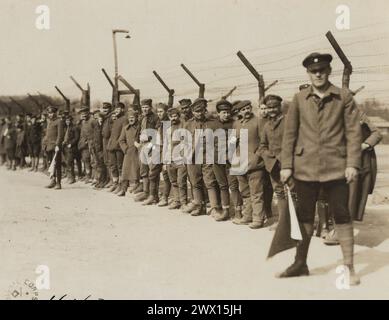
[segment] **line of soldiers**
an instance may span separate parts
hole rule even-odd
[[[38,171],[39,160],[42,156],[43,160],[43,169],[47,168],[46,158],[42,152],[42,143],[45,133],[46,122],[45,115],[39,116],[31,114],[17,115],[13,118],[9,116],[0,119],[0,165],[6,164],[9,170],[16,170],[18,167],[23,168],[30,164],[30,171]],[[31,158],[31,163],[26,163],[26,157]]]
[[[61,189],[61,179],[64,170],[70,184],[76,183],[75,164],[78,178],[98,190],[106,189],[122,197],[128,195],[144,205],[156,205],[196,216],[208,214],[218,221],[232,220],[235,224],[246,225],[255,230],[267,226],[272,216],[280,216],[288,212],[285,184],[289,185],[295,197],[298,218],[304,239],[297,247],[296,259],[293,265],[278,276],[285,277],[305,275],[309,274],[306,262],[310,238],[313,233],[314,216],[318,202],[322,212],[319,224],[328,225],[328,221],[333,220],[336,231],[336,239],[341,245],[345,263],[351,270],[353,285],[360,282],[353,269],[353,243],[352,220],[362,220],[368,194],[372,192],[376,173],[374,147],[382,138],[378,131],[357,107],[348,89],[339,89],[329,82],[331,55],[314,53],[304,59],[303,64],[310,77],[311,85],[300,87],[286,115],[282,107],[282,97],[268,94],[260,107],[260,117],[255,115],[251,101],[247,100],[231,102],[223,99],[216,103],[216,114],[212,115],[207,112],[207,99],[181,99],[178,106],[170,108],[162,102],[153,106],[151,98],[142,100],[140,107],[131,105],[127,108],[121,101],[114,107],[109,103],[103,103],[100,109],[91,113],[88,107],[79,110],[79,121],[75,124],[73,117],[65,112],[58,116],[56,107],[47,108],[47,121],[32,116],[21,125],[20,118],[15,126],[7,119],[1,123],[0,131],[2,159],[5,147],[9,168],[14,169],[17,164],[22,165],[17,143],[18,127],[23,126],[33,170],[37,170],[40,153],[54,166],[48,188]],[[240,130],[247,132],[247,171],[237,175],[230,174],[232,163],[219,161],[218,154],[219,149],[228,151],[230,140],[214,139],[214,162],[210,164],[206,162],[207,139],[201,140],[203,152],[187,155],[175,154],[171,163],[141,161],[142,153],[148,155],[152,152],[164,153],[164,143],[170,143],[168,150],[172,149],[181,142],[175,139],[164,139],[164,135],[175,136],[180,129],[186,129],[195,141],[196,130],[236,130],[236,137],[240,137]],[[146,132],[152,129],[157,130],[162,138],[156,143]],[[171,126],[164,132],[163,121],[170,121]],[[276,197],[276,210],[272,210],[273,192]],[[189,165],[185,160],[188,156],[193,160]],[[238,146],[237,155],[239,159],[240,142],[236,141]],[[9,147],[16,140],[15,147]]]

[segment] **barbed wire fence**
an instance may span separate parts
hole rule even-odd
[[[351,86],[365,86],[364,90],[358,95],[357,100],[375,99],[384,105],[389,103],[389,49],[387,45],[389,37],[389,32],[376,33],[372,37],[370,31],[372,27],[388,25],[389,21],[381,21],[357,27],[338,35],[342,45],[350,53],[354,53],[348,55],[354,67]],[[325,38],[323,34],[314,34],[282,43],[277,43],[267,46],[242,49],[254,66],[264,75],[265,83],[270,83],[277,80],[277,85],[270,89],[272,92],[280,94],[286,101],[291,100],[299,85],[307,82],[307,76],[301,64],[301,59],[311,52],[333,52],[332,48]],[[191,71],[204,81],[206,85],[206,97],[211,100],[216,100],[233,87],[237,87],[230,99],[246,98],[255,100],[257,92],[257,84],[236,56],[236,50],[221,56],[197,61],[185,61],[191,67]],[[176,92],[176,100],[183,97],[197,97],[198,89],[179,67],[179,61],[176,65],[162,66],[157,69],[164,73],[164,79],[171,83]],[[167,99],[166,93],[159,88],[152,76],[151,71],[129,73],[132,81],[140,90],[143,97],[151,98],[155,101],[163,101]],[[331,81],[336,84],[340,83],[343,70],[343,66],[337,55],[333,54],[333,67]],[[65,91],[74,90],[70,84],[61,85]],[[90,79],[92,75],[79,73],[80,78]],[[51,85],[47,95],[52,95]],[[91,104],[96,106],[96,100]],[[90,82],[93,89],[93,81]],[[374,60],[374,65],[370,62]]]

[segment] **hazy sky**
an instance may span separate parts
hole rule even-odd
[[[234,86],[238,86],[233,98],[243,97],[257,99],[256,84],[253,77],[237,58],[236,53],[240,49],[264,76],[266,84],[278,79],[280,83],[270,90],[289,100],[300,84],[305,83],[307,78],[301,62],[306,55],[314,51],[329,52],[336,56],[324,35],[328,30],[332,31],[351,61],[355,69],[351,82],[351,89],[367,86],[356,98],[376,97],[389,102],[389,4],[387,0],[359,1],[304,0],[135,0],[0,0],[1,69],[0,84],[0,95],[24,94],[39,91],[55,95],[54,85],[58,85],[69,97],[78,98],[80,93],[68,77],[72,74],[83,86],[89,81],[92,91],[92,99],[111,100],[111,89],[100,71],[103,66],[113,76],[113,52],[111,30],[115,28],[130,29],[131,40],[118,35],[119,61],[120,73],[141,91],[142,98],[151,97],[159,101],[167,100],[165,91],[153,76],[152,70],[157,70],[171,88],[176,89],[177,97],[186,96],[193,98],[198,94],[195,85],[178,64],[185,63],[206,86],[206,97],[215,100]],[[336,8],[339,4],[349,5],[351,12],[351,30],[339,31],[335,28]],[[39,31],[35,26],[36,15],[35,8],[42,3],[50,7],[51,30]],[[334,73],[333,82],[340,85],[340,73],[342,66],[339,59],[334,59],[333,66]]]

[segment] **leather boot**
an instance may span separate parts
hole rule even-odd
[[[56,186],[56,182],[55,179],[51,179],[51,180],[50,184],[45,187],[46,188],[51,189],[55,187]]]
[[[295,277],[309,275],[309,270],[307,264],[306,265],[308,251],[310,242],[313,232],[313,224],[304,223],[303,224],[299,223],[300,227],[303,239],[303,240],[298,243],[296,249],[296,254],[294,263],[283,272],[276,275],[276,277],[280,278]]]
[[[121,197],[125,196],[127,190],[127,186],[124,182],[118,184],[119,186],[115,191],[114,193],[118,196]]]
[[[158,207],[163,207],[168,206],[168,197],[164,196],[163,196],[158,204]]]
[[[57,190],[61,190],[62,189],[61,184],[60,182],[57,182],[54,189]]]
[[[91,173],[89,173],[91,172],[87,173],[84,180],[83,180],[85,184],[90,184],[92,181],[91,177]]]
[[[242,217],[242,210],[241,206],[236,206],[234,212],[234,216],[232,220],[240,220]]]
[[[29,169],[29,173],[30,172],[34,171],[35,167],[35,158],[32,158],[31,161],[31,168]]]
[[[222,213],[221,208],[219,208],[211,207],[210,210],[206,211],[208,212],[206,213],[215,219],[220,216],[222,215]]]
[[[263,219],[259,221],[254,221],[249,224],[249,228],[254,229],[259,229],[264,227],[265,225],[265,220]]]
[[[233,222],[234,224],[243,225],[247,225],[252,222],[252,208],[251,203],[249,199],[244,199],[243,201],[243,205],[242,218],[238,219],[234,219]]]
[[[141,204],[144,205],[152,205],[157,204],[157,200],[155,196],[151,195],[149,195],[149,197]]]
[[[140,192],[142,193],[139,193],[135,196],[134,201],[137,202],[141,202],[145,200],[149,197],[149,194],[145,192]]]
[[[230,216],[229,212],[229,208],[223,208],[222,214],[216,217],[215,220],[218,221],[225,221],[229,220]]]
[[[120,190],[121,191],[116,194],[120,197],[124,197],[126,194],[126,192],[123,188]]]
[[[135,190],[139,187],[139,183],[135,183],[129,187],[128,192],[130,193],[134,193]]]
[[[143,192],[143,183],[139,183],[137,187],[135,188],[133,192],[134,194],[138,194],[142,192]]]
[[[181,206],[180,202],[176,201],[173,201],[168,207],[168,209],[172,210],[179,209]]]
[[[113,192],[113,193],[118,195],[119,194],[122,192],[123,188],[123,184],[120,182],[119,182],[117,187]]]
[[[209,202],[211,210],[209,211],[211,215],[217,215],[215,216],[221,215],[220,209],[221,207],[219,203],[218,195],[216,190],[214,189],[208,189],[208,192]]]
[[[182,212],[185,213],[190,213],[195,209],[196,205],[192,202],[191,202],[187,204],[182,207]]]
[[[109,188],[109,192],[113,192],[117,189],[118,185],[118,178],[113,178],[113,183],[110,189]]]
[[[195,204],[195,208],[190,212],[191,216],[195,216],[206,215],[206,206],[203,204]]]
[[[147,199],[149,196],[149,180],[146,176],[146,178],[143,178],[142,185],[143,183],[143,187],[141,192],[137,193],[137,194],[134,200],[137,202],[143,201]]]

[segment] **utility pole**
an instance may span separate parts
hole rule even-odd
[[[326,36],[332,46],[336,52],[338,56],[342,62],[344,66],[343,74],[342,79],[342,87],[345,88],[349,88],[351,73],[352,75],[353,68],[350,61],[348,59],[338,43],[330,31],[326,32]]]
[[[265,86],[264,82],[263,77],[253,66],[243,54],[240,50],[239,52],[238,50],[237,55],[242,62],[248,69],[255,78],[256,78],[258,85],[259,99],[259,103],[261,104],[264,98],[265,92]]]
[[[112,80],[109,76],[104,68],[101,69],[105,77],[109,83],[112,88],[112,101],[111,99],[112,105],[114,105],[116,101],[120,101],[119,92],[118,94],[118,89],[115,85]]]
[[[181,66],[184,70],[191,78],[197,85],[199,88],[199,93],[198,97],[200,98],[204,98],[205,90],[205,84],[200,82],[187,67],[183,64],[181,64]]]
[[[88,82],[87,84],[87,88],[86,90],[82,88],[80,84],[73,78],[75,77],[70,76],[70,78],[74,83],[80,90],[82,94],[80,102],[82,107],[83,106],[90,108],[90,87]]]
[[[153,73],[157,79],[165,89],[168,93],[168,106],[169,108],[173,107],[174,99],[174,93],[175,93],[174,89],[170,89],[159,75],[156,71],[153,71]]]
[[[32,100],[38,108],[40,113],[41,112],[43,111],[43,105],[40,104],[37,99],[36,99],[31,95],[28,93],[27,94],[31,101]]]
[[[69,112],[71,111],[70,108],[71,110],[70,105],[70,101],[62,92],[56,85],[55,88],[59,93],[61,95],[65,102],[65,110]]]
[[[118,93],[123,92],[122,94],[132,94],[134,95],[133,104],[135,106],[138,108],[140,108],[140,90],[138,89],[136,89],[127,81],[120,75],[118,77],[118,81],[122,82],[129,90],[123,91],[118,91],[120,92]]]
[[[114,84],[116,92],[120,91],[119,90],[118,81],[119,74],[118,65],[118,54],[116,36],[117,33],[122,33],[127,34],[126,39],[130,38],[128,30],[118,29],[113,29],[112,32],[113,41],[114,57],[115,74],[114,79]],[[118,101],[119,103],[119,98],[120,98],[119,94],[115,94],[113,97],[113,104],[115,107]]]

